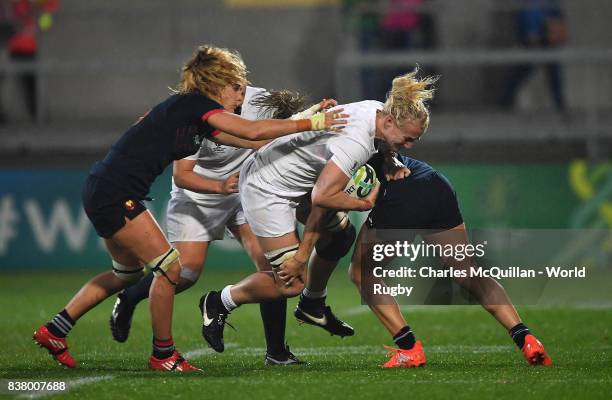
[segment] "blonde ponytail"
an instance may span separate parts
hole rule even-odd
[[[411,72],[397,77],[393,79],[391,90],[388,92],[386,101],[384,105],[383,111],[393,116],[397,126],[402,126],[403,122],[407,120],[415,120],[421,123],[423,130],[426,130],[429,124],[429,111],[426,104],[428,100],[432,99],[435,91],[433,87],[439,77],[426,77],[421,79],[417,77],[418,66]]]

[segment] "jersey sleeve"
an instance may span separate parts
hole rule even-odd
[[[335,140],[328,146],[332,154],[331,160],[350,178],[360,167],[366,163],[371,155],[371,152],[362,144],[357,141],[347,137],[342,137],[337,140]]]
[[[205,96],[197,96],[197,104],[194,104],[194,111],[197,117],[205,124],[207,128],[205,134],[206,137],[213,137],[219,134],[218,130],[208,124],[208,120],[211,116],[222,112],[226,112],[222,105],[212,100]]]

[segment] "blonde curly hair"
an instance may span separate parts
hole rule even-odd
[[[388,92],[383,111],[387,113],[393,117],[397,126],[401,127],[406,120],[412,120],[420,122],[424,132],[429,125],[429,111],[427,107],[427,101],[432,100],[435,90],[434,85],[440,77],[435,76],[420,78],[416,77],[419,71],[418,65],[412,72],[397,77],[393,79],[391,91]]]
[[[248,72],[244,63],[240,55],[235,51],[230,50],[209,45],[202,45],[195,50],[192,56],[182,67],[180,80],[174,92],[180,94],[185,94],[195,92],[199,92],[210,97],[218,95],[219,91],[226,85],[246,85],[248,82],[246,76]]]

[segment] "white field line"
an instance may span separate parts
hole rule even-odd
[[[212,348],[206,347],[208,348],[201,348],[188,351],[183,353],[183,357],[189,360],[191,358],[197,358],[205,355],[209,355],[216,354],[216,353]],[[238,347],[240,346],[236,343],[225,343],[225,349],[233,349]],[[264,349],[264,353],[265,355],[265,351]]]
[[[104,375],[100,376],[95,376],[73,379],[64,379],[60,378],[56,380],[66,382],[66,388],[63,392],[53,391],[45,391],[37,392],[33,393],[23,394],[18,397],[23,398],[27,398],[31,399],[44,397],[52,395],[65,394],[69,391],[79,386],[83,386],[105,380],[109,380],[115,377],[111,375]]]

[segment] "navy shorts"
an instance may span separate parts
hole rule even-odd
[[[131,220],[146,210],[146,207],[142,201],[126,195],[126,192],[109,181],[92,175],[89,175],[83,189],[82,198],[84,209],[99,236],[105,238],[110,238],[126,224],[126,218]]]
[[[375,206],[370,213],[365,224],[370,228],[374,229],[419,230],[429,230],[442,231],[451,229],[463,223],[462,217],[455,192],[450,183],[444,176],[435,170],[431,170],[431,172],[414,177],[410,176],[405,179],[387,182],[382,186]]]

